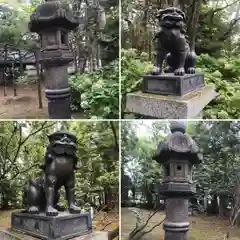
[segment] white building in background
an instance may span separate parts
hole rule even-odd
[[[24,4],[31,4],[32,0],[20,0],[19,2],[23,3]]]

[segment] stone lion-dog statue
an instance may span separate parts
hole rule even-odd
[[[177,8],[173,7],[170,7],[165,9],[160,10],[157,17],[159,21],[160,27],[160,31],[158,31],[154,38],[157,42],[156,70],[151,74],[155,75],[159,75],[162,73],[162,69],[163,61],[166,60],[166,67],[164,70],[165,73],[174,73],[174,75],[195,74],[196,55],[194,51],[190,50],[188,42],[186,38],[185,23],[186,18],[184,12]]]
[[[50,143],[47,148],[45,156],[45,164],[41,167],[43,171],[40,178],[34,180],[30,180],[28,185],[25,190],[23,200],[27,207],[25,211],[32,214],[37,214],[41,212],[45,212],[47,216],[58,216],[58,211],[62,211],[65,209],[58,204],[59,198],[60,196],[59,191],[62,186],[66,187],[65,188],[66,194],[66,198],[68,202],[68,208],[70,213],[80,213],[81,209],[74,204],[74,187],[75,183],[74,176],[74,170],[77,170],[76,163],[77,165],[76,146],[77,140],[75,136],[69,133],[63,132],[56,132],[49,136],[48,136]]]

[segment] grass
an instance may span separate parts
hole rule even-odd
[[[240,228],[232,228],[227,220],[220,219],[216,217],[211,216],[198,216],[196,217],[190,217],[189,219],[190,225],[190,229],[188,233],[188,240],[224,240],[224,237],[228,231],[229,235],[228,240],[240,240]],[[135,228],[136,224],[136,218],[134,214],[127,208],[122,208],[122,217],[121,215],[122,223],[122,240],[126,240],[130,232]],[[161,224],[153,230],[150,234],[146,235],[148,240],[164,240],[164,231]],[[145,229],[147,230],[164,219],[165,215],[163,211],[154,215]],[[141,209],[142,214],[144,219],[147,219],[151,212],[146,210]]]

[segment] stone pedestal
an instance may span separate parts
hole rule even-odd
[[[161,95],[166,95],[183,96],[198,89],[202,87],[204,87],[204,77],[202,73],[192,74],[186,74],[182,76],[177,76],[171,73],[172,74],[152,75],[147,75],[143,76],[143,92],[145,93],[149,93]]]
[[[206,105],[218,95],[212,86],[206,86],[187,94],[184,96],[176,96],[168,95],[168,96],[139,92],[130,93],[127,95],[126,108],[125,112],[140,115],[146,118],[159,119],[186,119],[195,118],[202,113],[201,112]]]
[[[36,215],[25,213],[12,213],[12,219],[11,226],[13,230],[19,231],[38,238],[52,240],[62,240],[69,239],[86,234],[91,233],[92,229],[92,223],[91,218],[89,213],[73,214],[67,212],[63,212],[56,216],[46,216],[45,213],[37,214]]]
[[[14,232],[7,230],[0,230],[0,239],[3,240],[39,240],[39,238],[36,238],[28,235],[12,233]],[[71,238],[69,239],[73,240],[108,240],[108,232],[106,232],[94,231],[94,232],[77,237]],[[60,240],[63,238],[57,238]]]

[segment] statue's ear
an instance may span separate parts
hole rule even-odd
[[[38,167],[43,170],[45,169],[45,164],[43,164]]]
[[[186,20],[186,16],[184,12],[180,9],[177,9],[176,7],[176,11],[182,16],[184,21]]]
[[[160,21],[161,19],[161,17],[164,12],[164,9],[160,9],[159,11],[158,9],[157,17]]]
[[[47,135],[48,141],[51,142],[52,140],[52,135],[50,134],[51,135]]]
[[[186,16],[184,12],[181,13],[181,14],[183,18],[184,22],[186,20]]]

